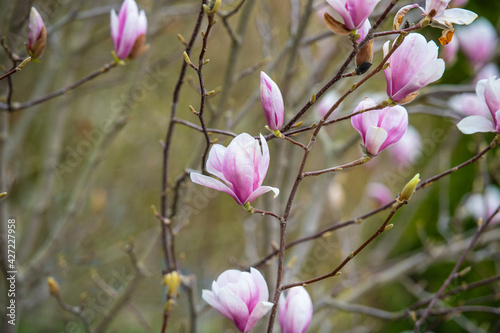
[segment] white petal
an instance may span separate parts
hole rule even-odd
[[[379,152],[380,148],[387,138],[388,134],[384,129],[377,127],[371,126],[373,127],[368,128],[366,135],[365,145],[367,152],[373,155],[377,155]]]
[[[493,123],[489,120],[481,116],[470,116],[461,120],[457,125],[458,129],[465,134],[472,134],[478,132],[494,132],[495,130]]]
[[[463,9],[457,8],[450,8],[452,9],[447,9],[438,17],[433,18],[441,23],[448,22],[455,24],[462,25],[468,25],[472,23],[478,16],[477,14],[471,11]]]

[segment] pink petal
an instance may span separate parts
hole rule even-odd
[[[116,13],[113,8],[110,13],[110,25],[111,35],[113,42],[115,52],[119,51],[118,50],[118,44],[121,36],[119,36],[119,25],[118,18]]]
[[[223,172],[226,180],[232,184],[233,190],[238,197],[240,202],[244,204],[249,195],[253,192],[254,166],[253,158],[241,143],[233,140],[227,148],[223,165]]]
[[[495,132],[495,128],[493,122],[481,116],[470,116],[461,120],[457,125],[458,129],[465,134],[472,134],[478,132]]]
[[[212,291],[208,290],[202,290],[202,298],[211,306],[224,316],[229,319],[232,320],[232,316],[229,312],[219,301],[216,296]]]
[[[257,304],[257,305],[253,310],[248,319],[247,323],[243,332],[250,332],[258,321],[273,307],[273,303],[269,302],[261,302]]]
[[[227,148],[219,144],[215,144],[211,148],[206,164],[207,171],[217,177],[226,182],[226,180],[223,174],[223,167],[222,167],[225,154]]]
[[[31,48],[38,38],[41,32],[44,25],[44,23],[38,11],[33,7],[31,7],[31,9],[29,19],[29,23],[28,27],[29,29],[29,33],[28,46]]]
[[[145,14],[144,10],[141,10],[139,14],[139,17],[137,29],[137,37],[141,35],[146,35],[147,31],[147,27],[148,23],[147,22],[147,18]]]
[[[484,99],[487,105],[493,118],[496,111],[500,109],[500,79],[492,77],[487,80],[487,83],[483,86],[484,92]]]
[[[245,303],[237,296],[227,289],[221,289],[218,295],[219,300],[225,309],[230,313],[231,317],[230,319],[234,322],[238,329],[242,332],[250,332],[246,328],[248,324],[249,320],[249,315],[248,309]]]
[[[371,111],[367,111],[360,114],[356,115],[351,118],[351,122],[354,128],[360,133],[361,137],[365,140],[366,134],[367,129],[371,126],[378,124],[378,111],[373,110]],[[374,100],[369,98],[365,98],[364,100],[360,102],[356,108],[354,109],[353,113],[371,108],[377,105]]]
[[[408,116],[407,112],[405,108],[401,106],[387,108],[387,109],[378,126],[382,128],[387,132],[388,136],[380,148],[380,151],[385,149],[391,145],[399,141],[403,136],[406,132],[408,125]]]
[[[412,79],[405,85],[393,96],[393,100],[396,101],[402,100],[403,98],[412,93],[431,83],[436,81],[441,78],[444,72],[445,68],[445,62],[441,59],[436,59],[425,66],[421,67],[414,75]]]
[[[258,169],[259,181],[257,185],[260,187],[262,184],[266,176],[268,169],[270,161],[270,157],[268,145],[266,139],[262,136],[264,135],[260,134],[260,140],[262,147],[262,156],[260,160],[256,164],[254,160],[254,162]],[[255,186],[254,189],[256,188]]]
[[[252,203],[255,199],[265,193],[270,192],[268,191],[273,191],[275,195],[274,194],[274,198],[275,198],[279,195],[280,191],[278,188],[267,186],[260,186],[260,187],[250,194],[246,200],[246,202]]]
[[[243,203],[239,199],[235,193],[227,186],[221,182],[213,178],[200,174],[192,172],[190,175],[191,181],[200,185],[215,189],[215,190],[219,191],[224,192],[230,195],[236,200],[238,204],[242,205]]]
[[[269,298],[269,293],[267,284],[264,278],[260,272],[256,269],[252,267],[250,269],[250,273],[252,277],[253,281],[257,287],[259,293],[258,297],[259,301],[267,301]]]
[[[120,59],[125,59],[130,53],[135,42],[137,35],[138,19],[138,15],[136,14],[129,13],[126,19],[124,27],[122,31],[121,38],[119,44],[117,55]]]

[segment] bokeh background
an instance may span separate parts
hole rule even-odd
[[[0,110],[1,189],[9,193],[0,203],[2,225],[10,218],[16,219],[17,325],[11,328],[2,315],[2,332],[85,332],[80,318],[62,309],[48,291],[47,277],[57,280],[63,300],[73,306],[81,306],[93,330],[104,326],[108,332],[159,332],[166,298],[162,281],[163,257],[160,238],[160,224],[151,206],[159,207],[162,169],[162,143],[167,129],[174,87],[183,61],[184,48],[177,35],[189,39],[199,8],[199,1],[138,0],[138,6],[147,13],[149,50],[140,57],[101,75],[69,93],[33,107],[10,113]],[[478,227],[467,200],[473,194],[484,194],[489,186],[497,190],[500,182],[500,151],[496,149],[474,164],[417,193],[393,220],[394,229],[384,234],[344,268],[342,275],[307,287],[316,309],[308,332],[400,332],[414,328],[407,308],[438,290]],[[239,12],[227,19],[234,41],[220,19],[209,37],[204,74],[206,89],[218,92],[208,100],[207,121],[210,127],[257,135],[266,131],[258,93],[260,69],[265,71],[279,84],[285,98],[286,116],[289,120],[335,73],[352,48],[348,39],[328,32],[322,20],[325,2],[304,0],[274,1],[246,0]],[[364,166],[302,181],[288,225],[287,240],[292,240],[360,216],[382,204],[369,195],[368,183],[384,183],[394,197],[417,171],[425,179],[467,160],[493,140],[493,134],[462,135],[455,126],[460,117],[448,102],[453,95],[474,90],[473,82],[478,72],[461,51],[439,82],[422,90],[420,95],[408,108],[411,123],[421,136],[421,146],[413,149],[410,161],[400,162],[389,149]],[[179,212],[173,221],[176,232],[176,249],[182,273],[193,285],[192,291],[182,290],[169,322],[170,332],[236,332],[232,323],[205,305],[200,293],[225,269],[248,267],[270,252],[279,239],[279,224],[271,218],[249,215],[229,197],[187,182],[181,182]],[[0,30],[10,48],[24,58],[29,9],[33,4],[41,14],[49,31],[46,52],[37,64],[33,62],[12,76],[14,103],[23,103],[64,87],[111,61],[112,43],[109,30],[109,10],[119,8],[120,2],[87,0],[0,1]],[[384,212],[286,252],[286,282],[307,279],[328,272],[378,228],[388,213]],[[282,214],[302,155],[301,149],[280,140],[270,141],[271,165],[264,184],[281,188],[281,196],[263,195],[252,205]],[[345,163],[361,157],[360,137],[348,121],[323,129],[306,169],[313,170]],[[463,266],[471,271],[453,280],[450,289],[500,274],[498,223],[487,230]],[[205,140],[200,132],[177,124],[170,159],[169,183],[173,186],[186,169],[199,170]],[[483,312],[458,313],[448,316],[431,317],[426,328],[436,332],[499,332],[499,315]],[[498,281],[439,301],[438,309],[466,305],[500,306]],[[349,114],[364,97],[385,100],[385,77],[380,73],[348,98],[334,115]],[[200,107],[196,72],[188,68],[178,107],[178,118],[199,124],[187,106]],[[466,6],[499,27],[500,3],[491,1],[469,1]],[[379,309],[395,315],[387,319],[350,310],[349,304]],[[274,290],[276,259],[259,268],[268,281],[270,292]],[[340,80],[331,90],[342,95],[359,77]],[[127,251],[131,246],[145,275],[138,276]],[[241,0],[223,0],[220,11],[225,14],[237,6]],[[430,40],[437,41],[441,31],[430,27],[420,31]],[[321,119],[316,106],[302,119],[308,124]],[[376,39],[374,65],[382,58],[381,47],[387,37]],[[5,313],[6,283],[1,279],[1,312]],[[7,69],[12,65],[5,53],[0,52],[0,63]],[[198,314],[195,326],[190,316],[191,298]],[[9,87],[3,79],[0,88],[3,104]],[[383,11],[387,1],[380,1],[371,21]],[[266,316],[254,332],[264,332],[267,324]],[[228,145],[228,137],[212,134],[221,144]],[[200,38],[191,53],[195,60],[200,51]],[[490,62],[498,64],[499,51],[497,46]],[[306,143],[310,134],[304,133],[294,138]],[[380,30],[391,30],[391,15]]]

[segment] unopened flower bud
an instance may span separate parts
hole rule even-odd
[[[111,10],[111,35],[114,46],[114,51],[117,57],[122,60],[128,58],[133,59],[139,56],[150,47],[145,44],[147,28],[147,20],[144,10],[139,11],[136,2],[133,0],[125,0],[122,5],[117,16],[115,10]]]
[[[282,127],[284,118],[284,104],[282,96],[279,88],[275,82],[265,73],[261,71],[260,80],[260,93],[262,105],[268,127],[273,131],[278,130]]]
[[[49,277],[47,280],[48,285],[49,289],[51,295],[55,296],[59,296],[59,294],[60,290],[59,285],[56,280],[52,277]]]
[[[405,186],[400,194],[398,198],[398,202],[402,203],[403,202],[409,201],[415,190],[417,186],[420,181],[420,175],[417,173]]]
[[[32,6],[29,19],[29,40],[27,45],[26,43],[26,49],[30,56],[34,59],[40,58],[44,51],[47,38],[46,28],[42,19],[40,15],[36,9]]]
[[[181,277],[176,270],[172,272],[165,275],[164,276],[164,285],[169,288],[168,289],[168,295],[171,297],[175,297],[177,294],[178,289],[182,282],[182,278]]]
[[[351,31],[347,29],[344,24],[341,23],[335,19],[329,14],[326,11],[324,14],[324,19],[328,29],[335,33],[339,35],[349,35]]]
[[[7,192],[3,192],[1,193],[0,194],[0,199],[5,197],[6,195],[7,197]]]

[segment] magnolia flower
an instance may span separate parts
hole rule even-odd
[[[494,212],[500,204],[500,190],[497,186],[489,185],[486,189],[484,194],[477,193],[470,196],[465,203],[464,207],[466,211],[476,219],[480,218],[485,219],[489,218]],[[494,223],[500,222],[500,214],[497,214],[492,221]]]
[[[285,297],[283,292],[280,296],[278,304],[278,312],[280,325],[282,333],[304,333],[307,329],[311,320],[313,312],[313,307],[311,299],[308,293],[304,287],[301,286],[290,289]]]
[[[376,182],[372,182],[367,185],[366,192],[369,198],[371,198],[375,200],[378,206],[382,206],[388,204],[388,203],[393,201],[395,197],[389,188],[383,184]]]
[[[113,41],[115,54],[120,59],[125,59],[129,57],[133,59],[139,56],[149,47],[145,44],[147,28],[147,19],[143,10],[139,11],[136,2],[133,0],[124,0],[124,1],[117,16],[114,8],[111,12],[111,36]]]
[[[279,193],[279,189],[267,186],[261,186],[266,175],[268,169],[270,158],[267,142],[261,134],[260,138],[262,145],[262,153],[258,141],[246,133],[242,133],[232,140],[227,148],[219,144],[215,144],[210,151],[206,166],[208,172],[222,180],[222,182],[211,177],[192,172],[190,175],[192,182],[224,192],[232,196],[238,204],[243,205],[251,203],[259,196],[269,191],[273,191],[276,197]]]
[[[265,280],[259,271],[250,267],[250,273],[231,269],[224,272],[212,284],[212,290],[202,290],[202,297],[206,302],[235,324],[240,332],[250,332],[258,321],[262,317],[272,308],[273,303],[268,302],[269,294],[267,285]]]
[[[398,104],[404,104],[408,103],[416,97],[416,91],[429,84],[439,79],[444,74],[445,65],[443,60],[437,58],[438,52],[438,46],[432,41],[428,42],[421,34],[413,33],[407,36],[401,44],[390,57],[388,61],[389,65],[384,71],[387,83],[387,93],[390,98]],[[384,57],[389,51],[389,40],[383,45]]]
[[[367,111],[352,117],[351,122],[353,126],[360,134],[363,140],[366,152],[371,155],[378,155],[381,151],[399,141],[406,132],[408,125],[408,115],[406,109],[401,106],[395,106],[377,110]],[[371,108],[377,105],[371,98],[365,98],[365,100],[359,103],[354,112]]]
[[[469,116],[461,120],[457,125],[460,131],[466,134],[472,134],[478,132],[493,132],[500,133],[500,79],[496,79],[496,77],[492,77],[488,79],[479,81],[476,86],[476,93],[480,100],[486,103],[489,113],[488,115],[475,115]]]
[[[45,47],[47,36],[46,28],[42,19],[40,15],[36,9],[32,6],[29,18],[29,35],[28,44],[26,44],[26,49],[29,55],[34,59],[39,58],[43,53]]]
[[[371,14],[377,4],[381,0],[327,0],[327,2],[334,10],[338,12],[343,19],[345,28],[349,30],[356,30],[362,27],[366,20]]]
[[[263,109],[268,127],[272,130],[275,131],[279,130],[282,127],[284,118],[284,104],[282,96],[279,88],[275,82],[265,73],[261,70],[260,79],[260,95]]]
[[[421,152],[422,142],[421,137],[418,131],[412,126],[408,126],[407,130],[403,137],[389,149],[389,153],[393,160],[398,164],[412,164],[419,156]]]
[[[479,18],[474,24],[457,30],[457,34],[461,48],[469,61],[475,69],[481,68],[490,61],[493,56],[497,46],[498,38],[495,27],[485,18]]]
[[[473,22],[478,16],[476,13],[460,8],[451,8],[447,9],[450,0],[426,0],[425,9],[415,4],[405,6],[400,9],[396,15],[394,21],[394,28],[398,30],[403,21],[403,18],[410,9],[418,7],[422,12],[424,16],[428,19],[432,26],[443,29],[442,35],[439,39],[442,45],[448,44],[452,39],[454,32],[453,24],[463,25],[467,25]]]

